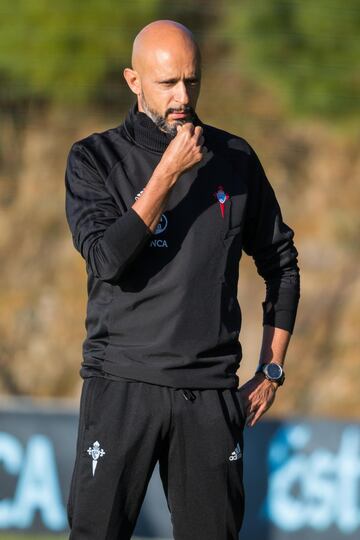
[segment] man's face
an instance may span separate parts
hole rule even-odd
[[[139,110],[147,114],[160,129],[174,136],[177,132],[177,125],[181,125],[187,122],[192,122],[200,89],[200,63],[195,49],[188,46],[181,50],[177,49],[173,51],[157,50],[141,75],[141,92],[139,96]]]

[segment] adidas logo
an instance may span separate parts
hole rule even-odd
[[[242,456],[241,448],[239,443],[237,443],[237,445],[235,449],[231,454],[229,457],[229,459],[230,461],[234,461],[240,459]]]

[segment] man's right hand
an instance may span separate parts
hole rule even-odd
[[[149,228],[154,232],[157,224],[165,207],[166,201],[171,190],[183,173],[202,160],[203,156],[207,150],[203,145],[204,139],[201,126],[195,126],[191,123],[187,123],[182,126],[178,126],[178,133],[170,143],[167,148],[143,191],[142,195],[135,202],[132,207],[139,215]]]
[[[197,163],[201,161],[207,149],[203,145],[204,143],[203,130],[201,126],[195,126],[191,123],[186,123],[181,126],[177,126],[177,134],[167,147],[158,166],[162,170],[168,174],[173,175],[178,179],[181,174],[192,167]]]

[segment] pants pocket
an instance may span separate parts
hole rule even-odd
[[[80,402],[79,413],[78,430],[76,448],[76,455],[71,481],[67,505],[67,516],[69,525],[71,529],[74,506],[74,500],[75,498],[78,464],[83,445],[85,431],[89,426],[90,413],[89,409],[92,401],[91,399],[93,392],[92,392],[96,377],[92,377],[84,379],[81,393]]]
[[[246,417],[246,409],[241,393],[239,389],[238,388],[235,392],[237,400],[238,403],[241,410],[242,415],[244,423],[245,423]]]
[[[91,412],[94,404],[95,396],[94,397],[95,392],[96,384],[99,379],[98,377],[91,377],[84,380],[83,393],[80,408],[80,420],[85,431],[88,429],[92,418]]]

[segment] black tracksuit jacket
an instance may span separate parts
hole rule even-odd
[[[152,232],[132,208],[136,198],[140,195],[172,138],[158,129],[152,121],[134,105],[121,125],[101,133],[95,133],[73,145],[69,154],[66,175],[66,213],[75,246],[86,261],[88,280],[87,335],[83,345],[83,360],[80,374],[84,377],[94,374],[112,378],[126,378],[179,388],[229,388],[238,386],[237,370],[241,359],[241,346],[239,340],[241,313],[237,298],[238,272],[242,250],[253,257],[258,271],[266,283],[266,296],[263,306],[263,323],[293,332],[299,295],[299,274],[296,249],[293,243],[293,232],[284,222],[273,190],[254,151],[244,139],[203,123],[196,117],[194,123],[202,125],[208,153],[201,162],[183,174],[172,189],[156,231]]]

